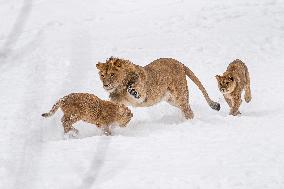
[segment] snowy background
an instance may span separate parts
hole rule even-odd
[[[0,125],[1,129],[0,146],[0,189],[7,189],[80,189],[109,189],[113,188],[134,189],[266,189],[284,189],[284,183],[284,63],[284,0],[204,0],[200,1],[186,0],[84,0],[0,0]],[[41,113],[48,111],[57,99],[71,92],[91,92],[104,99],[109,97],[103,89],[95,65],[99,61],[103,61],[112,55],[130,60],[139,65],[145,65],[160,57],[169,57],[177,59],[192,69],[204,84],[211,98],[220,102],[221,112],[211,110],[195,85],[189,80],[190,103],[195,116],[194,120],[184,121],[180,111],[164,102],[149,108],[132,108],[134,117],[127,128],[114,128],[114,136],[110,137],[101,136],[99,130],[92,125],[81,122],[76,125],[80,132],[79,139],[63,140],[63,130],[60,122],[61,110],[49,119],[41,118]],[[250,104],[243,103],[241,109],[242,115],[238,117],[228,116],[228,107],[217,88],[217,83],[214,76],[223,73],[230,62],[238,57],[247,64],[251,76],[252,100]]]

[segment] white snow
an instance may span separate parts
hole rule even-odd
[[[170,0],[143,1],[135,0],[84,0],[0,0],[0,125],[1,129],[0,146],[0,189],[39,189],[91,188],[102,189],[118,188],[141,189],[263,189],[284,189],[284,76],[284,0],[278,0],[204,0],[200,1]],[[44,119],[40,115],[44,112],[48,111],[57,99],[71,92],[91,92],[105,100],[109,96],[103,89],[95,64],[99,61],[103,61],[111,55],[129,59],[138,65],[145,65],[160,57],[170,57],[175,58],[191,68],[204,84],[211,98],[221,103],[221,112],[211,110],[195,85],[189,79],[190,103],[195,115],[193,120],[185,121],[178,109],[164,103],[148,108],[132,108],[134,116],[127,128],[115,128],[113,137],[102,136],[100,131],[92,125],[81,122],[75,125],[80,132],[78,139],[64,140],[60,119],[62,112],[58,111],[52,118]],[[230,62],[237,58],[243,60],[249,68],[252,84],[252,102],[241,106],[242,116],[234,117],[228,115],[228,107],[217,88],[217,84],[214,75],[222,73]]]

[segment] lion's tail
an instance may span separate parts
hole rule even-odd
[[[59,108],[61,106],[62,100],[63,99],[59,99],[53,106],[51,110],[49,112],[45,113],[42,114],[42,117],[49,117],[53,115]]]
[[[219,111],[220,109],[220,104],[211,100],[206,90],[200,81],[190,69],[184,65],[185,72],[188,77],[194,82],[202,93],[206,100],[209,106],[213,109]]]

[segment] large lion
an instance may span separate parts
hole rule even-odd
[[[134,64],[128,60],[111,57],[104,63],[99,63],[96,65],[99,70],[100,78],[103,83],[103,88],[110,93],[110,100],[127,105],[129,104],[136,107],[146,107],[151,106],[163,100],[174,106],[179,108],[184,114],[186,119],[192,119],[194,115],[189,105],[189,96],[186,78],[186,75],[196,84],[201,91],[207,102],[211,108],[220,111],[220,104],[211,100],[202,84],[190,69],[175,59],[169,58],[162,58],[155,60],[151,63],[143,67]]]

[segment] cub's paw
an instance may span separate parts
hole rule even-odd
[[[72,137],[77,137],[79,133],[80,132],[76,129],[74,128],[70,131],[72,131],[71,135],[72,133]]]
[[[66,133],[64,133],[64,136],[63,136],[65,140],[71,139],[72,138],[76,138],[78,136],[79,132],[77,129],[73,128],[71,130]]]
[[[188,119],[193,119],[194,117],[194,115],[192,111],[191,113],[185,114],[185,118]]]
[[[251,100],[251,96],[249,95],[245,95],[245,97],[244,97],[246,102],[249,103]]]
[[[131,84],[129,87],[128,85],[127,91],[128,93],[134,97],[134,98],[138,99],[142,96],[133,88],[132,88]]]
[[[66,133],[65,132],[63,136],[64,140],[69,140],[71,138],[70,134]]]
[[[95,124],[97,128],[101,128],[102,127],[101,124],[100,125],[97,121],[96,124]]]
[[[241,115],[240,111],[236,111],[234,112],[230,111],[229,115],[238,116],[236,115]]]
[[[119,127],[126,127],[128,125],[126,124],[120,124]]]
[[[107,131],[105,131],[102,133],[106,136],[111,136],[111,132]]]

